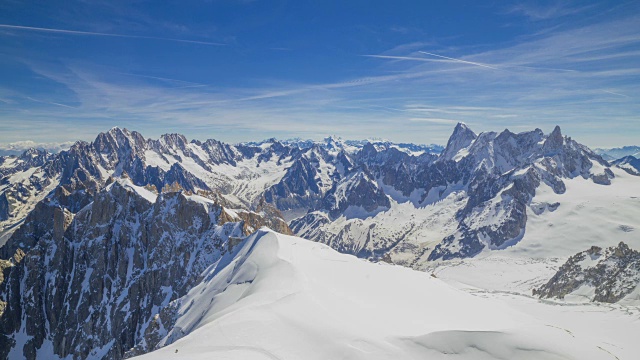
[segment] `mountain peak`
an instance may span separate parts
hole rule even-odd
[[[112,127],[108,132],[108,134],[114,135],[119,134],[123,134],[128,135],[132,132],[126,128],[121,128],[117,126],[114,127]]]
[[[468,147],[478,136],[463,122],[459,122],[454,129],[454,130],[448,141],[447,145],[441,156],[442,159],[448,160],[452,160],[456,155],[461,150]]]
[[[102,132],[97,135],[96,140],[108,138],[113,139],[117,141],[117,139],[131,138],[132,134],[132,132],[126,128],[122,128],[115,126],[110,129],[106,132]]]
[[[170,148],[184,150],[186,145],[188,144],[188,141],[184,135],[175,133],[167,133],[160,136],[160,142],[164,145]]]
[[[470,129],[466,123],[462,122],[458,122],[455,127],[454,129],[454,133],[457,130],[470,130]]]
[[[125,128],[113,127],[109,131],[98,134],[92,145],[99,153],[119,153],[121,155],[133,149],[142,149],[145,145],[145,141],[141,134],[135,131],[131,131]]]
[[[563,144],[563,136],[560,128],[557,124],[553,131],[549,135],[545,141],[543,147],[547,152],[552,151],[556,151],[562,148]]]

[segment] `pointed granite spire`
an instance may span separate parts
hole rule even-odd
[[[446,160],[452,160],[455,156],[460,150],[468,147],[478,136],[465,124],[460,121],[456,126],[452,134],[449,139],[446,147],[441,156],[441,159]]]
[[[557,124],[554,129],[549,135],[545,141],[543,147],[545,153],[554,153],[562,149],[563,143],[563,136],[560,128]]]

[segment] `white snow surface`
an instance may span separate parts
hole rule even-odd
[[[611,185],[598,185],[589,180],[578,177],[571,179],[563,179],[567,189],[564,194],[556,194],[547,186],[543,184],[537,188],[533,201],[539,204],[543,203],[552,204],[556,202],[560,204],[555,211],[545,211],[538,215],[527,209],[528,220],[524,237],[517,245],[506,250],[504,253],[538,258],[567,257],[588,249],[593,245],[605,248],[617,245],[621,240],[634,249],[640,249],[640,179],[621,170],[612,168],[615,175]]]
[[[621,308],[581,305],[573,307],[559,306],[518,295],[457,288],[427,273],[382,263],[371,263],[348,255],[340,254],[324,245],[262,229],[246,240],[236,256],[223,268],[213,266],[202,282],[179,300],[178,319],[172,332],[163,339],[164,347],[145,355],[141,359],[470,359],[633,359],[640,349],[636,336],[639,330],[638,311],[630,313]]]

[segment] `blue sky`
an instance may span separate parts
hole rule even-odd
[[[213,138],[229,142],[296,137],[319,139],[331,134],[357,139],[376,137],[419,143],[445,143],[456,122],[463,121],[477,132],[508,128],[516,132],[540,128],[549,133],[557,123],[567,134],[590,146],[615,146],[640,143],[640,1],[545,1],[525,2],[489,1],[256,1],[247,0],[171,1],[70,0],[65,2],[4,0],[0,4],[0,145],[20,141],[46,143],[93,139],[97,133],[118,126],[140,131],[149,138],[176,131],[194,139]]]

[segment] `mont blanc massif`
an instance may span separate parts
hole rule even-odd
[[[322,141],[273,139],[232,145],[215,140],[191,141],[177,133],[150,140],[138,132],[116,127],[97,136],[93,142],[78,141],[69,149],[55,154],[33,148],[19,155],[0,156],[0,358],[16,359],[340,359],[638,359],[640,347],[640,161],[631,153],[593,151],[556,128],[515,133],[510,131],[477,133],[459,122],[445,146],[396,143],[381,140],[353,141],[330,137]]]

